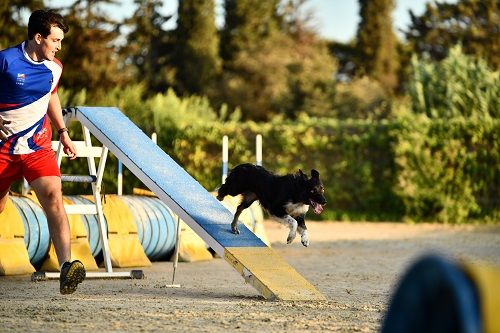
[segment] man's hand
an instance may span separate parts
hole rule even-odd
[[[75,147],[70,137],[69,136],[68,132],[63,132],[60,137],[61,142],[63,146],[63,150],[66,155],[68,155],[70,160],[74,160],[77,156],[77,152]]]
[[[0,138],[2,141],[6,141],[8,137],[8,131],[6,127],[3,125],[7,124],[9,124],[12,122],[10,121],[3,120],[0,116]]]

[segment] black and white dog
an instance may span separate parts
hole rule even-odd
[[[321,213],[326,202],[324,195],[324,188],[319,177],[319,172],[313,169],[310,178],[299,169],[299,174],[275,175],[262,167],[251,164],[241,164],[234,168],[228,176],[225,182],[218,190],[217,200],[222,201],[226,195],[234,196],[242,194],[243,198],[238,206],[231,225],[232,232],[239,235],[238,219],[242,211],[250,206],[255,200],[259,200],[262,207],[270,214],[272,218],[289,227],[288,244],[295,240],[297,230],[301,236],[301,241],[304,246],[308,246],[309,242],[304,218],[309,206],[313,206],[313,211],[317,214]]]

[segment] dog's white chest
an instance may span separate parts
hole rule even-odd
[[[297,216],[305,214],[308,210],[309,209],[309,205],[306,205],[302,203],[287,203],[284,207],[288,214],[292,216]]]

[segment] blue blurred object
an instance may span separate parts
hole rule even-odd
[[[482,332],[480,309],[478,292],[474,284],[467,276],[457,263],[453,262],[438,255],[426,255],[415,262],[406,273],[400,282],[391,300],[388,311],[384,319],[381,332],[386,333],[422,332],[431,333],[435,332],[444,333],[450,332],[463,333],[471,333]]]

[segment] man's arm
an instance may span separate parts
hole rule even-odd
[[[12,122],[4,120],[0,117],[0,141],[5,140],[7,140],[8,136],[8,131],[4,124],[8,124]]]
[[[52,123],[58,132],[61,129],[66,128],[63,117],[61,104],[57,92],[56,92],[51,95],[49,102],[47,113]],[[69,156],[71,160],[75,159],[77,156],[76,150],[67,130],[60,134],[60,139],[63,146],[63,151]]]
[[[7,140],[9,133],[7,129],[4,125],[5,124],[9,124],[12,122],[5,120],[4,121],[0,115],[0,141],[4,141]],[[3,74],[5,71],[6,63],[3,52],[0,52],[0,80],[4,80]]]

